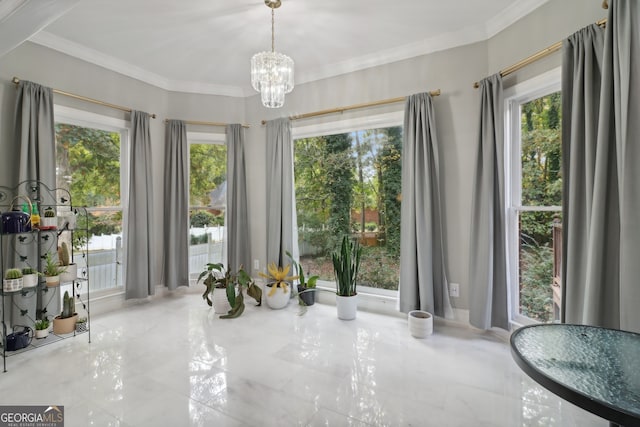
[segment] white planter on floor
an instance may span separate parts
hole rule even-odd
[[[433,333],[433,316],[429,313],[425,311],[419,310],[413,310],[408,313],[408,323],[409,331],[413,337],[418,338],[425,338]]]
[[[357,308],[357,295],[349,296],[342,296],[336,295],[336,303],[338,318],[342,320],[352,320],[356,318]]]
[[[274,283],[265,284],[264,292],[263,293],[263,297],[266,301],[267,306],[268,306],[272,309],[281,309],[287,306],[291,298],[291,285],[287,286],[287,293],[284,292],[284,288],[278,287],[275,290],[272,295],[270,295],[273,289]]]
[[[231,306],[228,300],[225,288],[215,288],[212,299],[213,307],[215,314],[227,314],[231,310]]]

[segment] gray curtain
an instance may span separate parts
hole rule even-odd
[[[267,205],[267,262],[274,262],[280,266],[289,263],[286,251],[290,252],[298,260],[298,239],[293,166],[293,143],[291,135],[291,124],[287,117],[266,122],[267,164],[267,179],[266,183]]]
[[[231,124],[226,127],[227,159],[227,207],[226,211],[227,233],[227,261],[233,272],[241,266],[248,272],[252,272],[248,209],[244,148],[244,128],[239,124]]]
[[[637,281],[640,271],[637,254],[640,249],[640,171],[637,166],[640,162],[640,125],[637,119],[640,115],[640,81],[638,81],[640,53],[640,30],[639,26],[640,10],[636,1],[612,0],[609,6],[608,19],[603,42],[598,30],[591,28],[572,36],[564,43],[563,100],[563,108],[569,108],[570,116],[563,111],[563,152],[571,153],[563,162],[565,180],[564,221],[565,231],[563,261],[563,321],[590,324],[640,332],[640,288]],[[603,43],[602,55],[601,78],[598,83],[598,51]],[[580,79],[582,75],[586,76],[583,83]],[[597,116],[597,126],[593,121]]]
[[[471,211],[469,283],[470,281],[470,324],[483,330],[494,326],[509,330],[509,315],[506,246],[505,200],[504,191],[504,127],[502,77],[497,74],[480,81],[481,104],[476,166],[474,178]]]
[[[55,129],[54,124],[53,93],[52,89],[29,81],[20,81],[17,89],[15,107],[15,126],[14,130],[16,150],[20,154],[14,181],[9,186],[13,187],[24,181],[39,181],[52,190],[56,187]],[[60,311],[59,288],[55,288],[44,294],[15,295],[6,300],[11,306],[11,318],[13,324],[34,326],[32,321],[26,321],[26,318],[36,319],[36,311],[46,307],[48,315],[55,315]],[[45,191],[35,194],[30,191],[31,185],[19,187],[18,194],[30,197],[40,197],[41,203],[50,205],[56,203],[53,192]],[[28,265],[36,268],[39,255],[35,246],[25,246],[14,243],[15,248],[21,247],[20,256],[26,256]],[[12,266],[25,267],[16,253]],[[11,261],[6,256],[5,267]],[[9,254],[6,247],[4,254]],[[8,244],[8,240],[2,243]]]
[[[164,193],[165,197],[164,222],[163,228],[165,237],[163,248],[164,254],[163,273],[165,286],[172,290],[180,286],[189,286],[189,242],[188,238],[189,222],[189,210],[188,145],[185,122],[180,120],[169,120],[165,127],[165,168]]]
[[[125,299],[143,298],[154,294],[155,281],[154,276],[155,267],[153,254],[154,244],[152,225],[153,196],[151,158],[151,144],[149,126],[149,114],[137,111],[131,111],[131,138],[130,157],[129,198],[125,238],[126,242],[125,287]]]
[[[439,181],[440,171],[439,166],[438,143],[431,94],[419,93],[408,97],[405,105],[404,126],[404,135],[402,151],[402,181],[400,279],[399,294],[400,310],[404,312],[417,309],[421,309],[442,317],[452,317],[453,313],[449,298],[448,285],[445,268],[445,253],[442,222],[443,207],[441,203]]]

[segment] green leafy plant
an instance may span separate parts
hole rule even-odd
[[[63,266],[60,266],[52,257],[50,253],[47,253],[45,257],[45,266],[43,271],[44,275],[50,277],[59,275],[67,269]]]
[[[220,318],[226,319],[239,317],[243,312],[245,308],[243,290],[246,289],[247,295],[255,299],[259,306],[262,300],[262,290],[255,283],[246,271],[241,266],[235,274],[229,268],[225,269],[222,263],[207,263],[204,270],[199,275],[197,282],[203,281],[205,287],[205,291],[202,296],[206,301],[208,305],[212,307],[213,303],[210,297],[216,289],[225,289],[227,298],[231,306],[231,310],[225,315],[221,315]]]
[[[336,281],[337,289],[337,295],[342,296],[353,296],[357,294],[356,285],[362,250],[357,241],[351,242],[349,236],[345,235],[342,240],[340,250],[332,252],[332,259]]]
[[[33,274],[40,275],[40,273],[33,268],[29,267],[26,267],[22,269],[22,272],[23,276],[26,275]]]
[[[306,289],[307,288],[315,288],[319,276],[317,275],[310,276],[306,279],[302,265],[297,262],[293,257],[289,251],[285,251],[286,254],[290,259],[296,275],[298,275],[299,285]]]
[[[40,319],[35,322],[35,329],[38,330],[44,330],[48,329],[50,324],[49,320],[45,319]]]
[[[10,280],[15,279],[19,279],[23,277],[23,274],[21,270],[16,268],[11,268],[6,270],[5,275],[5,279]]]

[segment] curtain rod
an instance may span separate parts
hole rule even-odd
[[[228,123],[219,122],[199,121],[185,120],[181,120],[186,124],[192,125],[196,125],[213,126],[224,127],[228,125]],[[248,128],[251,127],[247,124],[240,125],[244,128]],[[165,119],[164,123],[169,123],[167,122],[171,119]],[[181,119],[177,119],[175,120],[179,120]]]
[[[504,69],[499,72],[502,77],[504,77],[517,71],[524,67],[557,51],[561,49],[562,45],[562,41],[558,41],[552,45],[535,53],[528,57]],[[607,21],[607,17],[603,19],[596,22],[596,24],[600,26],[605,26]],[[473,86],[475,89],[479,88],[479,82],[475,82]]]
[[[289,120],[295,120],[302,119],[324,115],[335,113],[341,113],[345,111],[362,108],[383,105],[400,102],[404,101],[408,97],[405,96],[366,103],[356,104],[343,107],[321,110],[319,111],[289,116]],[[429,92],[430,96],[437,96],[441,95],[441,90],[437,89]],[[262,125],[265,125],[268,121],[262,120]]]
[[[51,89],[54,93],[62,95],[84,101],[92,103],[99,105],[108,107],[130,113],[132,112],[132,109],[102,101],[91,98],[86,97],[63,91],[56,89]],[[17,85],[20,83],[20,79],[15,76],[12,80],[13,83]],[[150,114],[150,117],[155,119],[157,114]]]

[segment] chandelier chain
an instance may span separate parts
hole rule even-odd
[[[275,52],[275,38],[274,34],[275,32],[274,19],[275,11],[272,7],[271,12],[271,25],[272,23],[271,30],[271,38],[272,52]]]

